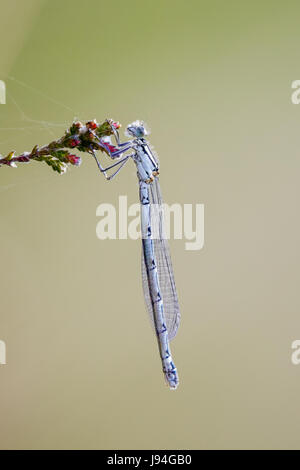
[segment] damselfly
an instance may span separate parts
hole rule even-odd
[[[163,370],[167,383],[172,390],[178,386],[178,376],[176,367],[172,359],[169,342],[176,335],[180,319],[180,314],[176,289],[168,244],[164,231],[162,200],[159,182],[159,166],[158,161],[145,137],[149,133],[143,122],[137,121],[129,125],[126,134],[133,139],[121,144],[118,132],[112,121],[109,121],[118,146],[113,146],[103,139],[99,139],[99,145],[103,146],[112,159],[118,159],[115,163],[104,169],[95,155],[95,150],[91,148],[91,153],[94,157],[100,170],[108,180],[112,179],[121,169],[130,158],[136,163],[139,186],[139,191],[141,207],[142,260],[142,278],[145,301],[156,333]],[[126,154],[129,150],[133,153]],[[111,175],[107,173],[112,170]]]

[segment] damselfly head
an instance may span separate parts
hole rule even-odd
[[[148,129],[146,127],[145,123],[142,121],[137,120],[137,121],[134,122],[128,125],[125,133],[129,136],[131,136],[137,138],[142,138],[150,133]]]

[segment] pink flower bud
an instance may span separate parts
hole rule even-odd
[[[68,161],[73,165],[78,166],[81,164],[81,159],[80,157],[73,154],[67,156]]]
[[[70,145],[71,147],[75,147],[79,145],[80,144],[80,140],[77,138],[73,138],[72,140],[71,138]]]
[[[101,142],[104,147],[112,153],[118,149],[116,147],[112,145],[107,142],[105,142],[102,140]]]
[[[83,124],[79,121],[75,122],[74,121],[74,126],[78,129],[82,128],[83,126]]]
[[[87,127],[93,130],[95,130],[98,126],[97,122],[94,120],[92,121],[88,121],[86,124]]]

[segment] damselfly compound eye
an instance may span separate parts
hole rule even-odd
[[[149,133],[146,128],[144,122],[140,121],[136,121],[127,126],[127,130],[126,134],[137,138],[141,138],[148,134]]]

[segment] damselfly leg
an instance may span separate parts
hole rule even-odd
[[[104,174],[104,175],[107,180],[111,180],[121,169],[125,164],[131,156],[132,155],[129,155],[123,158],[117,162],[105,168],[103,168],[98,159],[93,148],[90,152],[92,154],[97,164],[99,171]],[[113,174],[109,175],[108,176],[106,172],[114,167],[118,167],[118,168]]]

